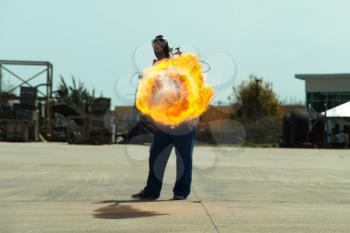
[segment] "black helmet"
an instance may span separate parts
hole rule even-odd
[[[152,41],[152,45],[153,45],[158,42],[163,43],[166,45],[168,45],[168,41],[165,39],[163,35],[159,35],[155,37]]]

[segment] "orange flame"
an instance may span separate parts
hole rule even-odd
[[[157,122],[169,126],[175,126],[193,118],[198,117],[205,112],[214,94],[213,88],[203,82],[202,66],[200,62],[199,57],[191,54],[182,54],[184,55],[175,56],[168,59],[164,59],[154,64],[152,67],[145,70],[139,84],[136,99],[136,106],[143,114],[147,115]]]

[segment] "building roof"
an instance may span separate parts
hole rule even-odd
[[[343,104],[327,111],[322,113],[322,115],[326,115],[325,116],[330,118],[343,117],[350,118],[350,101],[348,102]]]
[[[339,73],[337,74],[297,74],[296,73],[295,78],[303,80],[310,79],[315,79],[324,78],[328,79],[339,78],[349,78],[350,80],[350,73]]]

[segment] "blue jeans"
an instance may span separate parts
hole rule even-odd
[[[172,149],[175,146],[176,158],[176,182],[173,191],[174,195],[182,196],[186,198],[190,193],[192,178],[192,157],[196,134],[195,130],[183,135],[175,135],[169,134],[160,130],[155,130],[152,144],[150,148],[149,167],[149,172],[146,187],[143,189],[146,193],[154,195],[155,197],[159,197],[161,191],[165,169]]]

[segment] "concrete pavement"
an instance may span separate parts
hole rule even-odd
[[[175,175],[175,158],[171,157],[166,173],[165,182],[161,198],[154,202],[141,202],[130,200],[129,195],[143,188],[148,170],[147,164],[148,146],[121,145],[101,146],[81,146],[56,143],[0,143],[0,232],[8,233],[89,232],[222,232],[318,232],[350,232],[350,150],[329,150],[245,149],[222,147],[196,147],[194,155],[194,169],[192,193],[187,201],[170,201]]]

